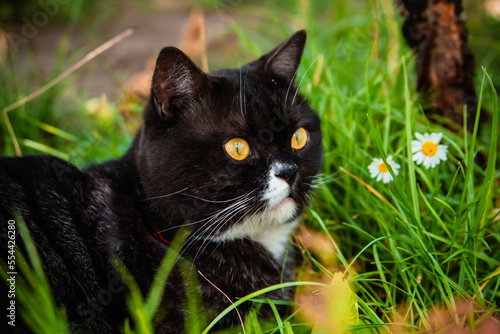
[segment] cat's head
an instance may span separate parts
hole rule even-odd
[[[166,221],[158,227],[165,228],[170,224],[188,224],[196,237],[224,241],[240,238],[265,238],[291,228],[308,202],[311,187],[320,168],[322,154],[320,120],[297,90],[294,82],[306,40],[305,31],[298,31],[282,44],[260,58],[237,69],[226,69],[205,74],[184,53],[173,47],[164,48],[159,54],[153,79],[150,101],[144,113],[144,123],[135,145],[137,163],[146,200]]]

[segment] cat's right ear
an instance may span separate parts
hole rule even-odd
[[[157,59],[156,65],[153,77],[151,92],[155,107],[161,119],[168,120],[174,117],[176,112],[191,103],[195,94],[205,79],[205,74],[192,61],[189,57],[180,50],[174,47],[167,47],[162,49]]]

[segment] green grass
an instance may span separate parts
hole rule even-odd
[[[408,332],[430,330],[435,310],[445,309],[454,314],[464,300],[474,303],[475,316],[458,318],[474,330],[491,314],[498,315],[500,300],[500,227],[499,223],[500,185],[498,148],[499,122],[498,98],[494,83],[500,76],[497,67],[488,66],[488,73],[477,69],[477,88],[481,103],[480,112],[491,120],[480,124],[477,116],[473,131],[451,131],[449,125],[427,121],[415,90],[414,57],[403,41],[400,31],[401,20],[388,0],[362,3],[339,1],[327,6],[324,2],[294,1],[287,8],[270,6],[264,20],[253,20],[232,27],[243,45],[237,57],[242,62],[280,42],[296,29],[307,28],[308,39],[297,82],[301,83],[300,89],[320,115],[324,134],[324,163],[322,175],[317,185],[313,203],[303,219],[309,229],[318,231],[331,247],[327,255],[303,248],[297,272],[306,281],[286,284],[298,286],[305,295],[312,284],[324,288],[338,270],[345,272],[351,287],[357,296],[359,323],[346,325],[357,332],[389,332],[397,321]],[[62,116],[53,108],[64,96],[68,84],[63,82],[33,101],[9,113],[15,133],[25,152],[57,153],[80,166],[93,161],[117,157],[125,151],[133,135],[123,120],[114,102],[108,103],[109,118],[102,120],[81,111],[89,102],[83,101],[73,107],[74,117],[84,123],[76,129],[62,131]],[[239,300],[232,307],[248,299],[254,300],[255,307],[243,323],[246,333],[309,333],[314,325],[301,309],[305,305],[290,303],[290,314],[267,319],[257,318],[259,305],[268,302],[260,297],[262,290]],[[429,170],[412,162],[411,141],[415,139],[415,132],[440,132],[444,134],[442,142],[449,147],[448,160]],[[10,87],[0,92],[0,104],[2,108],[30,92],[29,78],[20,80],[14,69],[1,67],[2,87]],[[402,166],[393,182],[384,184],[371,178],[367,167],[375,157],[386,159],[389,154]],[[129,304],[132,309],[140,309],[141,319],[151,319],[158,303],[133,292]],[[489,65],[500,56],[496,44],[489,48],[482,47],[478,65]],[[2,154],[13,154],[12,141],[2,119]],[[35,269],[34,276],[42,278],[42,283],[29,280],[26,289],[46,295],[44,277]],[[51,320],[29,308],[27,315],[49,326]],[[126,332],[149,333],[152,325],[147,320],[141,328],[126,328]],[[262,16],[262,7],[247,5],[247,16]],[[199,306],[194,297],[187,300],[185,307],[196,313]],[[208,332],[213,322],[206,326],[192,326],[191,333]],[[53,315],[63,311],[50,306],[50,298],[42,302]],[[54,76],[72,63],[61,59]],[[242,332],[240,328],[222,331],[226,333]],[[324,294],[325,298],[335,300],[335,295]],[[229,309],[220,314],[219,318],[228,313]]]
[[[15,264],[18,275],[15,276],[15,290],[16,296],[14,300],[9,297],[9,301],[15,300],[16,304],[16,323],[19,324],[19,316],[22,316],[27,325],[32,329],[34,333],[69,333],[65,310],[55,306],[50,290],[48,282],[37,254],[36,247],[22,218],[19,214],[15,214],[16,227],[23,240],[17,240],[25,246],[27,258],[23,257],[22,253],[17,250],[12,254],[15,258]],[[0,275],[2,280],[6,280],[9,276],[6,272],[13,272],[7,269],[4,258],[0,262]]]

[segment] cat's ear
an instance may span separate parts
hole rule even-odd
[[[281,76],[291,81],[295,75],[300,63],[306,40],[306,33],[304,29],[296,32],[280,45],[263,57],[267,60],[264,69],[266,72]]]
[[[161,118],[165,120],[171,119],[175,115],[176,111],[192,102],[195,94],[204,81],[206,75],[192,61],[189,57],[180,50],[174,47],[167,47],[162,49],[157,59],[156,65],[153,77],[151,92],[155,107]]]

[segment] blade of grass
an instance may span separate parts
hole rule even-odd
[[[493,108],[491,138],[488,156],[488,159],[483,187],[479,193],[480,201],[478,207],[478,215],[479,228],[483,226],[485,219],[487,219],[488,211],[492,197],[493,188],[495,184],[495,168],[497,161],[498,138],[499,126],[499,118],[500,118],[498,106],[498,96],[492,81],[488,73],[483,67],[483,71],[489,82],[492,91],[493,99]]]
[[[233,304],[229,306],[216,317],[204,330],[201,334],[206,334],[226,315],[240,305],[257,296],[276,290],[291,287],[310,285],[312,286],[325,287],[329,285],[321,283],[315,282],[286,282],[288,283],[283,283],[271,286],[254,292],[243,297],[238,300]]]
[[[411,196],[413,207],[413,213],[417,221],[420,221],[420,214],[418,196],[416,181],[415,168],[414,163],[412,157],[413,155],[411,142],[413,137],[412,134],[412,117],[411,113],[412,109],[412,105],[409,94],[408,77],[406,65],[406,60],[407,59],[403,58],[403,75],[404,87],[405,109],[406,131],[407,164],[408,168],[408,174],[410,189]]]
[[[236,21],[231,21],[231,26],[238,36],[238,37],[243,44],[248,50],[252,52],[255,57],[259,57],[262,55],[262,51],[260,49],[256,44],[251,42],[246,33],[240,26]]]
[[[280,334],[284,334],[284,329],[283,322],[279,313],[276,307],[272,301],[268,298],[265,298],[267,302],[271,308],[276,320]]]
[[[22,144],[27,147],[29,147],[43,153],[55,156],[67,161],[69,158],[68,154],[48,146],[41,143],[36,142],[29,139],[22,139]]]
[[[43,86],[39,88],[30,94],[14,103],[4,108],[3,108],[2,112],[6,114],[10,111],[20,106],[44,93],[52,87],[57,84],[63,80],[75,71],[100,54],[113,46],[118,43],[122,40],[132,35],[134,31],[131,29],[127,29],[99,46],[90,52],[62,73],[52,80]]]
[[[165,283],[179,256],[179,251],[186,240],[189,234],[185,231],[181,229],[176,234],[158,269],[148,295],[145,306],[149,316],[153,317],[161,301],[165,287]]]
[[[12,110],[34,99],[48,90],[63,80],[75,71],[100,54],[125,38],[133,34],[133,29],[128,29],[104,43],[89,53],[77,62],[68,68],[68,69],[46,84],[18,101],[9,105],[1,110],[3,115],[4,120],[9,131],[11,139],[15,148],[16,153],[18,156],[22,156],[22,154],[14,131],[7,113]]]

